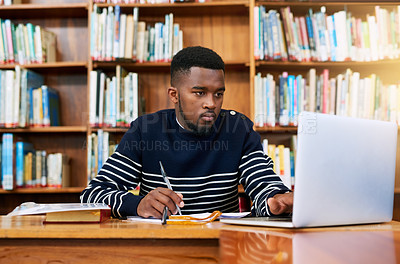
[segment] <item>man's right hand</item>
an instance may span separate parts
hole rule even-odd
[[[140,202],[137,208],[137,214],[142,217],[149,218],[147,217],[161,218],[164,207],[166,206],[169,208],[168,215],[175,214],[178,212],[175,203],[180,207],[184,207],[183,197],[181,193],[176,193],[170,189],[158,187],[154,190],[148,193]]]

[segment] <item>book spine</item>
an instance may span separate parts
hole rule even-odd
[[[46,85],[42,85],[41,87],[42,93],[42,100],[43,118],[43,123],[42,123],[44,127],[48,127],[50,126],[50,122],[49,103],[49,95],[48,88]]]
[[[6,19],[5,22],[5,29],[7,42],[8,58],[8,63],[15,63],[14,51],[13,42],[11,21],[8,19]]]
[[[21,69],[19,65],[18,65],[16,66],[15,67],[15,73],[13,86],[13,110],[12,115],[13,113],[12,120],[12,127],[17,127],[19,123],[19,117],[21,98]]]
[[[98,72],[96,71],[91,71],[90,74],[90,89],[89,94],[90,92],[89,111],[89,122],[90,126],[94,127],[96,124],[96,109],[97,99],[96,101],[97,95],[97,78]]]
[[[121,15],[120,6],[118,5],[116,5],[114,11],[114,22],[113,43],[113,51],[112,60],[119,58],[120,39],[121,33],[120,35],[121,23]]]
[[[254,51],[254,58],[255,60],[259,60],[260,59],[259,44],[259,12],[260,14],[259,6],[255,6],[253,11],[254,13]]]
[[[24,185],[24,142],[17,142],[16,145],[16,187],[19,188],[23,187]]]
[[[0,19],[1,23],[2,31],[2,36],[4,51],[4,61],[5,63],[9,63],[9,58],[8,45],[7,36],[5,20],[4,19]]]
[[[5,76],[5,95],[4,95],[7,100],[5,100],[5,127],[8,128],[12,128],[13,126],[13,111],[14,107],[13,106],[15,102],[14,101],[14,86],[15,72],[11,70],[7,70]]]
[[[60,116],[60,108],[59,97],[58,93],[54,88],[48,87],[48,104],[49,110],[50,126],[59,126],[61,125]]]
[[[42,187],[46,187],[47,185],[47,161],[46,152],[47,151],[43,150],[41,152],[41,177],[40,186]]]
[[[328,113],[329,99],[329,71],[328,69],[324,69],[323,71],[322,86],[322,113]]]
[[[120,34],[119,53],[119,58],[124,58],[125,56],[126,35],[127,23],[127,15],[125,14],[121,14],[120,19]]]
[[[9,133],[5,133],[4,135],[3,133],[3,148],[4,154],[2,160],[4,164],[2,167],[3,167],[2,172],[3,172],[2,179],[2,186],[4,190],[13,190],[15,182],[14,183],[13,166],[13,134]]]

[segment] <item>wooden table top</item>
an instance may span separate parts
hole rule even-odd
[[[43,224],[44,216],[18,216],[12,217],[0,216],[0,238],[66,238],[89,239],[97,239],[101,238],[106,239],[175,239],[219,239],[220,227],[224,224],[217,222],[212,223],[205,225],[166,225],[137,222],[130,222],[126,220],[111,219],[99,224]]]
[[[222,226],[220,236],[220,253],[219,258],[220,263],[281,263],[336,264],[347,263],[351,264],[358,263],[380,263],[391,264],[400,263],[400,226],[399,222],[391,222],[391,223],[372,225],[360,225],[340,227],[317,228],[307,229],[290,230],[233,226]]]
[[[222,230],[226,231],[245,232],[277,232],[285,234],[291,234],[308,232],[347,231],[390,231],[400,234],[400,222],[393,221],[389,223],[362,225],[343,226],[318,228],[292,229],[257,227],[230,225],[215,222],[204,225],[163,225],[150,223],[136,222],[132,222],[125,220],[111,219],[99,224],[43,224],[44,216],[18,216],[12,217],[0,216],[0,238],[83,238],[87,239],[104,238],[129,238],[144,239],[149,238],[172,239],[218,239]]]
[[[166,225],[132,222],[111,219],[101,224],[43,224],[44,216],[30,216],[8,217],[1,216],[0,221],[0,257],[16,260],[32,260],[26,257],[28,251],[31,258],[50,259],[73,260],[77,263],[98,263],[97,254],[91,255],[91,248],[95,246],[103,252],[108,252],[110,259],[115,259],[115,251],[120,252],[119,263],[130,263],[131,258],[126,256],[136,257],[140,256],[146,259],[147,263],[178,263],[175,261],[195,257],[195,261],[209,259],[207,263],[281,263],[400,263],[400,222],[394,222],[378,224],[320,228],[294,229],[271,228],[229,225],[216,222],[205,225]],[[175,251],[174,258],[165,259],[171,250]],[[1,251],[1,245],[6,246],[7,250]],[[45,251],[36,250],[45,247],[49,249]],[[65,251],[69,254],[60,253]],[[88,260],[94,258],[92,262]]]

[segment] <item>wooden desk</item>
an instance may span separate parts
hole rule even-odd
[[[0,263],[138,263],[303,263],[393,263],[400,262],[400,223],[394,222],[387,224],[291,230],[224,225],[218,222],[202,226],[195,225],[177,226],[164,226],[153,224],[137,223],[115,220],[110,220],[101,224],[51,224],[43,225],[43,216],[30,216],[7,218],[3,216],[0,220]]]

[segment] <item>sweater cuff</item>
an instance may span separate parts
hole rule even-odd
[[[124,197],[121,207],[119,211],[122,217],[130,216],[138,216],[137,212],[137,208],[140,202],[144,197],[144,196],[135,195],[131,193],[130,193]]]

